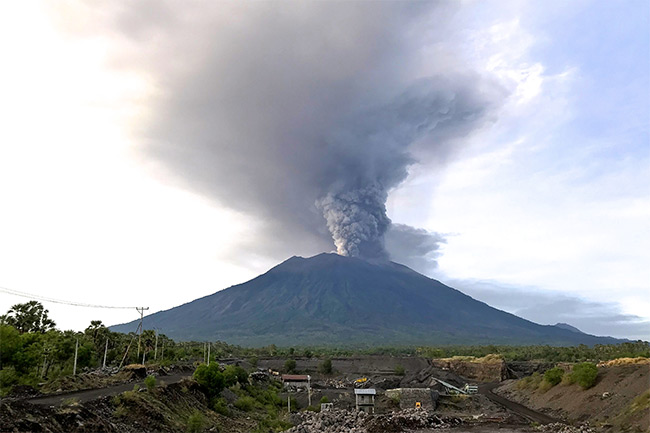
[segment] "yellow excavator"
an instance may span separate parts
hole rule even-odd
[[[355,386],[358,385],[365,383],[368,379],[366,377],[362,377],[355,380],[354,383]]]

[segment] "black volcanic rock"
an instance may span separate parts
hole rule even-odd
[[[233,344],[256,346],[274,344],[282,346],[299,345],[369,345],[512,344],[546,344],[561,345],[610,343],[618,340],[578,333],[555,326],[543,326],[491,307],[439,282],[393,262],[373,263],[360,259],[330,254],[321,254],[310,258],[293,257],[254,279],[166,311],[157,312],[145,318],[145,329],[156,328],[171,338],[182,340],[221,340]],[[113,331],[128,332],[135,330],[137,321],[111,327]]]

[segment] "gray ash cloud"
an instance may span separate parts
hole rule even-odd
[[[461,51],[455,30],[449,24],[457,6],[448,2],[405,2],[205,3],[198,7],[182,2],[155,2],[146,4],[128,3],[109,11],[98,7],[94,27],[103,22],[123,45],[113,58],[116,66],[145,72],[157,88],[145,120],[137,129],[141,157],[180,183],[232,208],[264,220],[264,233],[258,233],[257,245],[269,245],[272,252],[296,254],[331,249],[332,238],[339,253],[370,258],[388,258],[384,238],[391,225],[384,206],[389,193],[408,176],[408,166],[417,162],[410,150],[417,145],[418,155],[437,170],[436,161],[444,161],[465,137],[492,120],[506,93],[493,78],[476,73],[450,54]],[[427,46],[448,54],[431,58],[423,54]],[[402,245],[414,237],[412,233],[402,239]]]

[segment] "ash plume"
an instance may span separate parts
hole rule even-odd
[[[408,167],[419,161],[437,170],[464,138],[495,118],[495,112],[507,95],[496,78],[475,73],[454,55],[463,49],[456,30],[449,23],[458,6],[448,2],[398,2],[208,3],[194,6],[181,2],[151,2],[143,6],[131,1],[111,11],[97,7],[89,33],[103,22],[123,44],[112,60],[117,67],[144,72],[157,87],[148,104],[147,120],[137,127],[140,156],[167,180],[172,173],[175,182],[265,222],[255,237],[255,247],[261,254],[307,254],[331,249],[332,240],[341,254],[377,259],[388,258],[383,238],[391,224],[384,207],[389,193],[408,176]]]
[[[322,210],[327,223],[328,228],[331,233],[339,254],[349,256],[358,256],[373,259],[388,259],[384,246],[384,235],[391,222],[386,214],[385,203],[387,199],[387,192],[380,185],[373,185],[366,188],[347,191],[339,194],[330,193],[325,197],[317,201],[318,208]]]

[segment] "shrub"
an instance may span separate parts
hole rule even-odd
[[[125,407],[120,405],[115,408],[112,415],[115,418],[123,418],[127,416],[128,414],[128,409]]]
[[[149,390],[150,391],[155,388],[156,384],[156,378],[152,375],[150,375],[145,378],[144,383],[148,391]]]
[[[330,401],[328,397],[327,396],[323,396],[320,400],[320,403],[329,403]]]
[[[294,372],[296,368],[296,361],[293,359],[287,359],[285,362],[284,367],[285,371],[289,373]]]
[[[544,380],[550,384],[552,386],[559,384],[562,380],[565,371],[560,368],[556,367],[546,371],[544,374]]]
[[[330,358],[326,358],[319,366],[319,371],[323,374],[331,374],[333,370],[332,369],[332,362]]]
[[[590,388],[595,384],[598,373],[598,370],[595,364],[587,362],[574,365],[571,375],[572,380],[582,387],[584,389]]]
[[[246,396],[238,398],[235,402],[234,406],[239,409],[246,412],[252,410],[255,405],[255,399],[251,397],[247,396]]]
[[[203,414],[196,409],[188,418],[187,425],[187,429],[188,433],[196,433],[200,432],[204,429],[205,423],[205,418]]]
[[[405,375],[405,368],[401,365],[397,365],[394,370],[396,375],[403,376]]]
[[[223,390],[225,383],[224,375],[220,370],[218,363],[213,363],[209,366],[202,364],[198,366],[193,375],[194,379],[207,390],[209,396],[217,396]]]
[[[230,411],[227,404],[226,400],[223,398],[217,398],[219,399],[215,399],[212,405],[213,410],[218,413],[225,416],[230,416]]]
[[[241,366],[230,365],[225,368],[223,374],[226,387],[229,387],[237,383],[244,384],[248,383],[248,373]]]
[[[13,366],[3,368],[0,372],[0,390],[4,390],[5,392],[9,392],[13,385],[18,383],[19,377],[15,370]]]

